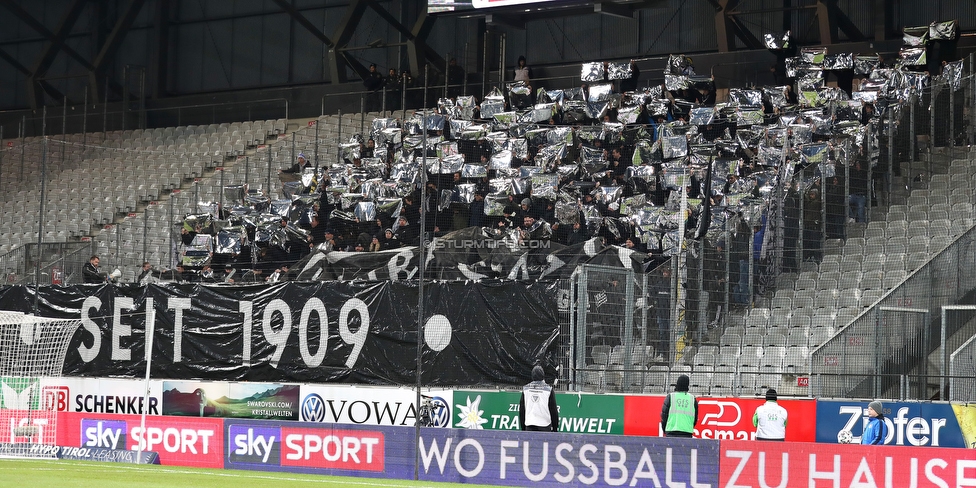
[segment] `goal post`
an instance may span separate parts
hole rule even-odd
[[[57,406],[43,400],[42,382],[61,377],[68,345],[74,333],[82,322],[78,319],[58,319],[39,317],[16,312],[0,311],[0,457],[33,458],[54,458],[57,454]]]

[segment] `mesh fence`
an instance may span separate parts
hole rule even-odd
[[[80,320],[55,320],[8,312],[0,312],[0,401],[0,421],[4,426],[4,435],[0,440],[4,445],[5,455],[16,457],[55,457],[56,453],[48,449],[39,449],[40,446],[56,446],[57,410],[55,405],[47,405],[43,396],[41,381],[47,378],[57,378],[61,376],[69,341],[80,324]]]
[[[215,124],[14,139],[0,151],[0,191],[5,195],[2,213],[10,231],[0,234],[0,264],[19,282],[38,261],[54,280],[50,259],[33,259],[23,246],[38,242],[70,242],[90,236],[104,270],[120,269],[120,281],[142,281],[144,261],[156,268],[150,279],[209,276],[261,282],[309,255],[314,244],[345,252],[396,251],[390,239],[413,244],[472,227],[485,229],[502,244],[490,250],[469,245],[474,239],[462,236],[448,261],[435,261],[429,272],[437,279],[541,277],[557,259],[571,268],[579,263],[549,251],[519,255],[531,240],[645,253],[651,257],[638,265],[615,258],[615,269],[590,268],[561,288],[566,382],[602,390],[661,391],[677,372],[690,372],[708,391],[746,393],[777,385],[782,394],[880,394],[927,396],[944,371],[917,370],[943,337],[933,333],[940,306],[964,302],[970,289],[960,271],[968,254],[959,248],[973,222],[974,166],[968,147],[976,141],[971,117],[976,111],[971,61],[931,78],[916,70],[883,68],[859,79],[850,94],[831,86],[799,84],[799,95],[781,87],[727,90],[713,108],[691,88],[650,87],[641,114],[629,120],[625,95],[614,93],[595,103],[574,80],[547,80],[565,87],[519,94],[506,85],[479,87],[481,118],[473,118],[474,105],[442,98],[457,93],[457,86],[394,88],[345,100],[357,113],[341,114],[333,100],[323,100],[323,117],[285,122],[274,101],[256,111],[254,121],[228,123],[218,107],[190,107],[148,118],[180,124],[182,115],[210,110]],[[543,236],[523,236],[527,216],[551,224]],[[80,251],[63,264],[66,276],[78,276]],[[401,232],[396,215],[405,215],[415,228]],[[331,278],[366,278],[351,268]],[[326,225],[336,239],[324,238]]]

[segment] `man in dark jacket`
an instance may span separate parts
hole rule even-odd
[[[684,437],[689,438],[693,437],[695,424],[698,418],[698,400],[688,392],[691,378],[683,374],[677,378],[674,391],[667,395],[662,407],[661,422],[667,437]]]
[[[559,423],[558,411],[552,387],[545,382],[543,366],[535,365],[532,370],[531,376],[533,381],[524,386],[519,402],[519,425],[523,431],[538,431],[557,432]]]
[[[82,274],[83,276],[84,283],[102,283],[106,281],[106,276],[100,273],[98,269],[100,261],[100,259],[96,254],[90,257],[89,262],[84,265]]]

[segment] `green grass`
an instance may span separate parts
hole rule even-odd
[[[345,477],[254,471],[210,469],[169,466],[46,460],[22,460],[0,459],[0,487],[59,488],[84,487],[110,488],[193,487],[222,488],[283,488],[316,485],[320,486],[357,488],[372,487],[428,487],[435,488],[487,486],[478,485]]]

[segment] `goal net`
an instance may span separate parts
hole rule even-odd
[[[43,400],[42,384],[61,377],[68,344],[81,321],[77,319],[53,319],[12,312],[0,311],[0,457],[37,458],[56,458],[57,409],[55,404]]]

